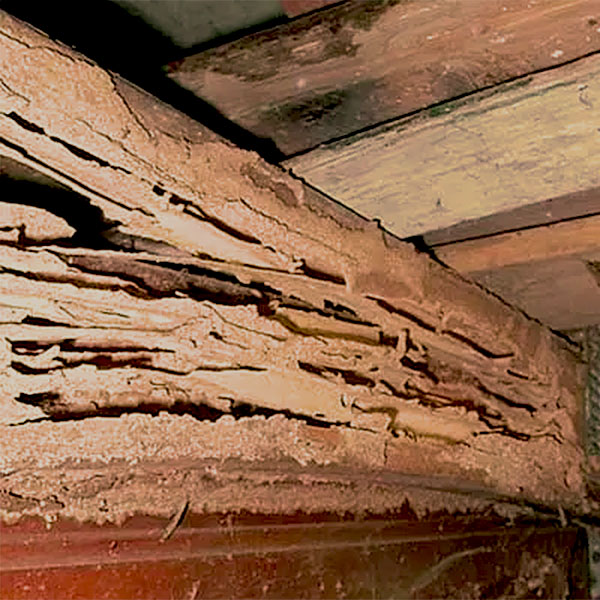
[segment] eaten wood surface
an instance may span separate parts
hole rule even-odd
[[[598,187],[600,180],[600,114],[596,108],[600,103],[600,56],[593,56],[554,70],[518,80],[432,109],[340,142],[328,145],[288,161],[286,165],[311,184],[368,217],[377,218],[398,236],[412,236],[494,213]]]
[[[585,512],[580,435],[580,365],[574,347],[505,303],[367,221],[334,204],[279,169],[227,143],[209,131],[85,58],[0,12],[0,154],[10,174],[1,201],[12,206],[6,233],[18,228],[17,239],[0,240],[0,370],[3,470],[25,487],[35,484],[22,473],[36,467],[28,448],[55,469],[81,459],[81,453],[107,439],[98,419],[134,412],[188,412],[199,421],[276,415],[288,422],[305,422],[326,436],[332,427],[380,441],[384,448],[376,462],[379,469],[432,478],[448,475],[454,488],[487,490],[501,497],[524,499]],[[114,420],[130,432],[124,437],[134,443],[143,435],[142,455],[148,460],[163,442],[162,434],[144,435],[135,421]],[[225,422],[216,423],[224,449],[255,423],[251,418],[228,432]],[[31,205],[46,212],[53,226],[41,237],[31,224]],[[35,480],[49,493],[60,484],[49,471]],[[118,451],[109,445],[85,461],[110,460]],[[353,445],[340,461],[351,466],[363,450]],[[253,500],[246,494],[235,496],[239,509]],[[257,460],[249,441],[245,460]],[[48,450],[58,437],[60,453]],[[328,454],[321,450],[319,461],[328,465]]]
[[[170,76],[183,86],[214,105],[225,115],[258,136],[272,139],[280,150],[288,156],[429,106],[539,70],[555,66],[600,49],[600,10],[596,0],[424,0],[361,0],[347,2],[280,26],[189,57],[168,66]]]

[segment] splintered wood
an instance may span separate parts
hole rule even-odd
[[[6,15],[0,14],[0,151],[7,174],[0,211],[6,218],[0,241],[0,415],[3,437],[36,430],[36,420],[80,419],[82,428],[89,418],[138,411],[188,412],[200,419],[279,414],[314,425],[366,432],[390,445],[380,467],[427,476],[439,475],[432,463],[413,461],[415,456],[437,455],[457,481],[473,481],[498,493],[582,509],[583,491],[578,423],[579,399],[578,360],[569,344],[514,309],[366,221],[323,198],[257,156],[232,147],[211,132],[82,57]],[[48,224],[44,231],[36,229],[40,211]]]

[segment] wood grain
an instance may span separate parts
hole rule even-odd
[[[597,188],[600,183],[600,121],[596,107],[600,105],[600,57],[594,56],[549,72],[522,79],[419,114],[415,116],[321,148],[286,162],[295,174],[364,215],[378,220],[399,236],[411,236],[564,195]]]
[[[487,0],[483,1],[463,0],[363,0],[344,3],[283,25],[189,57],[168,66],[169,76],[200,97],[214,104],[224,115],[259,136],[271,139],[285,155],[295,154],[329,141],[441,102],[539,70],[552,67],[600,49],[600,10],[596,0]]]

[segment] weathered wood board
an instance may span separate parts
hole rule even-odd
[[[591,188],[577,192],[571,193],[537,203],[529,204],[476,219],[467,220],[452,226],[427,232],[417,237],[412,241],[432,247],[437,247],[456,242],[471,240],[503,233],[513,232],[546,225],[558,224],[562,221],[577,219],[584,217],[600,215],[600,188]],[[579,240],[573,239],[575,245],[579,244]]]
[[[292,22],[189,57],[168,66],[170,76],[184,87],[213,104],[226,116],[258,136],[272,139],[283,154],[288,156],[429,106],[600,50],[600,9],[597,0],[407,0],[368,0],[348,2]]]
[[[435,246],[434,251],[439,259],[498,294],[533,317],[558,330],[575,330],[600,323],[600,280],[595,274],[593,265],[600,261],[600,216],[595,215],[534,227]],[[536,210],[531,216],[538,215]]]
[[[485,93],[479,93],[336,143],[329,144],[285,163],[296,175],[364,215],[378,219],[393,232],[402,237],[415,235],[495,213],[600,186],[600,56],[593,56],[560,68],[499,86]]]
[[[232,449],[250,465],[261,465],[266,456],[311,462],[312,445],[302,459],[296,457],[300,436],[293,433],[295,425],[310,424],[319,442],[318,463],[327,467],[363,465],[366,446],[377,452],[370,468],[427,481],[427,489],[530,501],[582,513],[591,509],[585,497],[580,437],[581,387],[577,349],[505,303],[367,221],[328,200],[254,154],[242,150],[73,51],[0,12],[0,153],[10,172],[0,202],[44,210],[53,226],[43,235],[33,227],[29,208],[9,211],[0,250],[0,457],[13,493],[23,495],[35,485],[37,498],[61,494],[65,465],[145,459],[181,458],[190,443],[191,461],[197,466],[203,456],[227,458]],[[277,417],[282,437],[268,449],[251,427],[269,415]],[[257,497],[240,487],[237,494],[216,495],[213,502],[250,510]],[[186,413],[184,434],[177,415],[103,421],[110,417],[141,411]],[[162,488],[149,497],[147,481],[127,506],[128,511],[142,510],[148,497],[162,498]],[[226,417],[218,422],[218,448],[201,446],[207,422]],[[73,514],[82,507],[70,500],[55,507],[59,514]],[[78,518],[106,518],[95,501]],[[330,444],[334,454],[321,449],[329,437],[362,441]],[[295,496],[272,510],[298,510]],[[43,476],[35,476],[36,464],[47,465]],[[375,491],[363,505],[379,502]],[[37,182],[20,181],[33,171]],[[164,510],[153,500],[151,510]]]

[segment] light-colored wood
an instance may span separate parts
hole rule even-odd
[[[452,103],[349,139],[320,148],[285,163],[295,174],[364,215],[379,219],[398,236],[412,236],[501,211],[600,186],[600,56],[593,56],[564,67],[495,88],[488,94],[476,94],[458,103]]]
[[[386,446],[395,436],[405,441],[406,459],[393,467],[424,475],[452,474],[452,486],[473,484],[499,494],[585,510],[579,435],[580,364],[573,348],[540,324],[370,223],[329,201],[254,154],[237,149],[213,133],[74,52],[0,12],[0,155],[54,180],[52,196],[36,195],[36,205],[51,214],[60,213],[77,232],[69,239],[47,239],[42,243],[0,244],[0,415],[4,418],[0,437],[14,456],[13,469],[23,465],[19,446],[27,436],[45,435],[34,420],[81,419],[86,444],[96,443],[92,418],[148,409],[190,413],[200,421],[226,416],[278,415],[287,421],[319,422],[324,437],[333,426],[347,432],[365,431]],[[64,454],[66,463],[76,459],[79,441],[71,433]],[[161,446],[162,440],[131,427],[130,437]],[[417,461],[431,447],[434,461]],[[240,443],[225,433],[221,445]]]
[[[169,65],[170,77],[214,106],[226,116],[258,136],[272,139],[280,150],[287,156],[429,106],[600,50],[600,10],[597,0],[393,0],[353,0],[330,9],[192,56]]]

